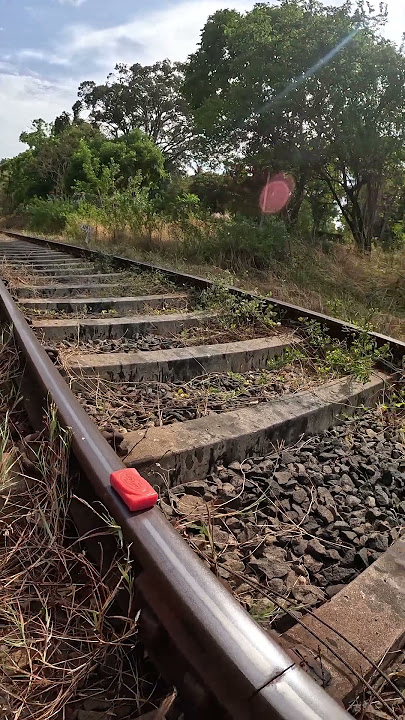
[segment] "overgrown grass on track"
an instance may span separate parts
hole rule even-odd
[[[362,255],[350,244],[336,244],[328,246],[328,251],[292,240],[282,258],[275,256],[269,269],[260,271],[247,262],[241,264],[235,254],[227,253],[210,256],[210,261],[204,260],[204,252],[199,252],[198,245],[193,245],[193,253],[187,253],[182,243],[168,236],[157,238],[143,238],[124,237],[120,240],[112,240],[101,229],[90,243],[90,247],[105,252],[169,267],[203,276],[221,278],[230,284],[236,284],[243,288],[271,295],[278,299],[328,314],[349,322],[405,340],[405,251],[385,252],[381,249],[374,249],[370,255]],[[60,237],[64,241],[70,242],[69,237]],[[79,244],[76,237],[72,242]]]

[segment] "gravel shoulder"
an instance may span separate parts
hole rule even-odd
[[[278,449],[266,457],[249,458],[242,463],[234,462],[227,466],[221,465],[203,482],[196,482],[174,488],[163,495],[161,501],[162,510],[174,525],[257,620],[266,626],[284,629],[289,622],[285,612],[277,607],[272,598],[282,602],[287,609],[299,612],[318,606],[329,599],[366,568],[403,533],[405,525],[405,457],[404,434],[400,424],[381,410],[367,412],[329,431],[290,448]]]

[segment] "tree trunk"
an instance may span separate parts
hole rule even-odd
[[[351,232],[356,245],[361,252],[371,252],[373,226],[365,221],[365,214],[359,198],[361,191],[365,183],[358,184],[355,188],[349,186],[348,182],[340,182],[343,191],[340,196],[335,186],[333,179],[329,176],[325,174],[324,178],[334,197]],[[346,196],[346,203],[342,203],[342,194]]]
[[[286,217],[287,221],[290,226],[294,226],[297,222],[300,210],[306,193],[307,174],[304,170],[300,175],[296,183],[295,191],[291,201],[286,210]]]
[[[366,195],[363,210],[365,230],[370,243],[370,251],[371,249],[371,243],[376,227],[376,222],[381,208],[382,188],[382,173],[378,172],[370,175],[366,185]]]
[[[371,252],[372,234],[372,227],[365,222],[365,217],[363,209],[358,198],[353,194],[350,199],[351,203],[351,210],[349,211],[351,218],[351,222],[348,221],[353,237],[358,248],[363,252]]]

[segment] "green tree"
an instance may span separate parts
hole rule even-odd
[[[223,213],[233,207],[235,194],[234,182],[228,174],[218,174],[211,172],[200,172],[190,177],[189,186],[190,192],[198,196],[204,208],[212,212]]]
[[[65,111],[61,113],[61,115],[56,117],[53,124],[53,131],[52,129],[54,135],[59,135],[68,129],[71,125],[71,118],[69,114]]]
[[[165,176],[163,153],[157,147],[146,135],[139,130],[135,130],[116,139],[108,139],[99,131],[87,139],[83,139],[72,158],[68,181],[69,188],[71,189],[77,186],[77,182],[88,183],[88,165],[90,161],[95,173],[102,174],[103,168],[110,167],[113,162],[117,169],[116,178],[118,188],[122,189],[128,186],[131,178],[140,175],[142,186],[158,188]],[[87,170],[84,166],[87,162]]]
[[[43,178],[38,171],[35,152],[30,149],[13,158],[4,160],[0,165],[0,183],[2,190],[2,208],[3,212],[8,213],[13,212],[17,207],[26,202],[31,198],[36,196],[41,197],[46,197],[52,190],[52,184],[50,178]]]
[[[92,81],[83,82],[79,88],[78,94],[83,107],[90,111],[90,120],[115,138],[129,134],[135,129],[140,129],[156,144],[173,165],[184,163],[189,156],[194,137],[189,107],[182,94],[183,71],[180,64],[165,60],[150,66],[117,64],[114,73],[108,76],[106,83],[99,85]]]
[[[361,1],[354,4],[348,0],[340,7],[325,7],[316,0],[283,0],[277,5],[259,4],[251,11],[244,14],[228,10],[215,13],[208,21],[202,33],[200,47],[191,57],[186,71],[184,91],[194,112],[197,127],[217,149],[218,157],[223,161],[237,161],[251,168],[253,176],[263,177],[264,168],[274,172],[291,171],[296,179],[295,195],[289,210],[289,222],[295,221],[311,180],[317,177],[326,185],[360,248],[370,249],[382,184],[386,174],[401,162],[403,149],[403,112],[405,104],[405,58],[394,45],[379,36],[378,29],[384,21],[384,15],[373,16]]]
[[[54,194],[59,197],[63,196],[68,190],[67,181],[73,157],[82,139],[96,136],[99,132],[88,124],[72,125],[66,121],[66,117],[56,118],[55,124],[47,126],[47,132],[43,132],[43,128],[41,124],[41,133],[39,141],[36,137],[37,133],[22,133],[20,140],[29,143],[33,148],[37,173],[51,188]]]
[[[31,150],[35,150],[38,151],[49,138],[52,130],[52,125],[48,124],[41,118],[33,120],[31,130],[22,132],[20,136],[20,142],[27,144]]]
[[[142,187],[153,188],[158,191],[165,176],[163,154],[149,138],[139,130],[135,130],[117,139],[109,139],[98,130],[85,121],[71,123],[69,114],[64,113],[51,124],[47,124],[41,119],[34,121],[32,130],[22,133],[21,140],[29,145],[29,149],[16,157],[5,161],[0,166],[0,175],[2,190],[3,206],[9,212],[34,198],[45,198],[52,194],[60,199],[71,196],[77,188],[78,183],[82,183],[82,190],[86,188],[90,194],[95,192],[89,181],[86,166],[89,154],[94,171],[100,178],[107,167],[111,168],[114,164],[114,179],[117,189],[123,190],[129,187],[132,179],[136,177]]]

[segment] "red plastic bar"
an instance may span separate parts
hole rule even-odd
[[[155,506],[158,499],[158,495],[151,485],[133,468],[125,468],[114,472],[110,476],[110,481],[111,485],[128,507],[130,511],[134,512],[149,509]]]

